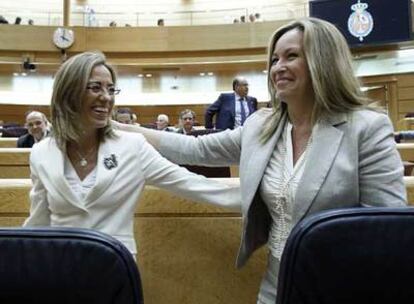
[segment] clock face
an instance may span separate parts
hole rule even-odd
[[[61,49],[65,49],[70,47],[73,45],[74,41],[74,33],[72,30],[64,28],[57,28],[54,32],[53,37],[53,41],[56,46]]]

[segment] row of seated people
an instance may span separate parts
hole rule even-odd
[[[30,148],[37,142],[49,135],[51,131],[51,125],[43,113],[36,111],[32,111],[27,114],[25,127],[15,126],[8,128],[9,127],[4,128],[6,136],[11,135],[14,137],[20,136],[17,142],[17,147],[24,148]],[[168,116],[164,114],[159,115],[155,124],[157,129],[162,130],[179,133],[187,135],[197,136],[220,131],[222,130],[208,129],[197,130],[193,127],[195,120],[195,114],[193,111],[186,109],[180,113],[180,128],[173,128],[168,126]],[[184,166],[190,171],[209,177],[231,177],[231,172],[229,167],[214,167],[192,166]],[[116,110],[113,118],[119,122],[129,124],[133,124],[135,123],[131,112],[125,108]]]

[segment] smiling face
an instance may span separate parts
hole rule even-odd
[[[296,99],[300,101],[305,100],[309,100],[310,96],[313,98],[313,92],[311,80],[307,63],[303,49],[303,33],[297,29],[293,29],[282,35],[277,42],[273,53],[270,74],[273,86],[275,87],[276,93],[276,97],[288,104],[293,100]]]
[[[88,89],[86,91],[82,104],[82,111],[81,120],[86,132],[88,130],[92,131],[103,128],[108,124],[114,103],[114,95],[109,93],[114,87],[113,80],[110,71],[103,65],[99,65],[94,67],[91,73],[88,83]]]
[[[34,137],[38,140],[42,138],[47,127],[46,122],[44,118],[41,113],[37,112],[32,112],[27,116],[26,121],[26,126],[28,130],[28,133]]]

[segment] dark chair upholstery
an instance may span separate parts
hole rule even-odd
[[[19,126],[13,126],[11,127],[3,127],[2,130],[2,137],[19,137],[28,133],[28,132],[27,128]]]
[[[371,303],[384,304],[414,303],[414,290],[412,282],[414,277],[414,208],[360,208],[354,209],[330,211],[316,214],[305,219],[296,226],[289,237],[282,257],[278,287],[277,304],[367,304]]]
[[[84,229],[56,228],[0,228],[0,303],[14,304],[20,303],[63,304],[67,303],[86,304],[110,304],[138,304],[143,303],[140,276],[133,257],[129,252],[120,242],[105,234],[96,231]]]

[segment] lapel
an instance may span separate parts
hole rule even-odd
[[[229,95],[229,103],[231,112],[230,112],[234,120],[235,117],[236,109],[236,104],[237,102],[235,93],[233,93]]]
[[[247,102],[249,110],[249,115],[251,115],[254,111],[253,103],[251,98],[250,97],[246,97]]]
[[[248,129],[253,129],[256,131],[243,141],[248,143],[243,147],[242,151],[245,150],[250,152],[245,153],[243,158],[247,161],[240,160],[240,164],[247,164],[239,170],[247,173],[243,174],[240,174],[240,180],[243,197],[243,201],[251,203],[256,193],[272,154],[286,122],[287,116],[285,113],[276,130],[270,139],[263,145],[260,141],[260,134],[264,121],[260,120],[255,121],[259,125]],[[242,207],[245,206],[247,210],[250,205],[242,204]]]
[[[47,172],[48,179],[53,186],[54,190],[60,194],[60,196],[73,205],[81,209],[86,211],[86,209],[73,192],[64,175],[64,166],[65,156],[55,143],[49,145],[48,153],[44,160],[45,165],[44,166]]]
[[[114,143],[112,139],[106,138],[104,142],[100,144],[99,153],[98,151],[97,169],[95,185],[91,188],[89,192],[85,198],[85,205],[87,206],[94,203],[106,190],[110,187],[111,183],[116,175],[120,166],[119,162],[120,158],[119,154],[116,148],[118,143]]]
[[[308,157],[303,175],[298,185],[295,200],[293,213],[294,221],[295,222],[299,221],[307,212],[314,202],[315,198],[321,187],[337,155],[343,135],[343,132],[335,126],[346,121],[346,114],[341,114],[329,120],[327,119],[322,119],[318,125],[311,143]]]

